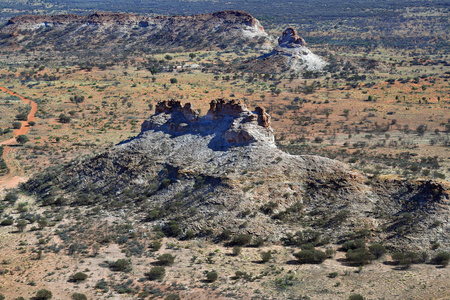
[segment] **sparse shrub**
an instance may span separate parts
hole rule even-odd
[[[171,254],[167,254],[169,253],[161,255],[156,259],[158,259],[157,264],[163,266],[169,266],[173,265],[175,258],[176,257]]]
[[[232,233],[231,230],[227,229],[224,229],[220,235],[218,237],[220,240],[225,241],[230,239]]]
[[[182,232],[177,222],[173,221],[169,221],[163,229],[164,234],[169,237],[175,237],[179,236]]]
[[[27,121],[27,114],[25,113],[20,113],[16,115],[16,119],[20,121]]]
[[[78,283],[79,282],[86,280],[88,276],[87,274],[80,272],[78,272],[74,274],[70,277],[69,281],[72,282]]]
[[[249,234],[237,234],[239,235],[235,235],[232,239],[231,244],[234,245],[240,246],[244,246],[250,243],[251,242],[252,236]]]
[[[187,230],[184,237],[185,240],[189,240],[195,237],[195,233],[191,230]]]
[[[0,294],[0,300],[5,300],[5,296],[2,294]]]
[[[131,261],[132,260],[126,259],[119,259],[115,262],[110,263],[110,269],[114,271],[126,272],[130,272],[132,270]]]
[[[362,295],[358,294],[354,294],[350,296],[349,296],[348,300],[364,300],[364,297]]]
[[[450,261],[450,253],[448,252],[440,252],[430,261],[434,264],[439,265],[444,267],[448,265]]]
[[[70,123],[71,119],[70,117],[64,114],[60,114],[59,117],[59,122],[62,123]]]
[[[272,254],[270,250],[266,252],[261,252],[261,260],[263,263],[267,262],[272,258]]]
[[[168,295],[165,299],[166,300],[179,300],[181,299],[179,295],[177,294],[172,294]]]
[[[145,275],[147,278],[147,279],[152,281],[164,278],[165,274],[165,268],[161,266],[154,266],[156,267],[152,267],[149,272],[145,273]]]
[[[23,145],[29,141],[29,138],[25,135],[20,135],[15,138],[18,143],[22,145]]]
[[[101,290],[105,293],[109,291],[108,283],[103,279],[102,279],[98,281],[95,286],[96,289],[100,289]]]
[[[25,229],[27,225],[27,222],[25,220],[21,219],[22,220],[18,220],[16,224],[16,226],[19,232],[23,232]]]
[[[314,245],[311,243],[307,243],[302,245],[301,244],[301,249],[304,250],[314,250]]]
[[[273,213],[275,209],[279,208],[278,207],[278,204],[276,202],[272,201],[269,202],[261,206],[260,209],[261,212],[268,215]]]
[[[261,237],[256,237],[253,241],[253,246],[255,247],[259,247],[263,246],[264,243],[264,239]]]
[[[240,246],[234,246],[232,250],[232,254],[235,256],[237,256],[241,253],[242,249]]]
[[[7,219],[3,220],[0,224],[2,226],[8,226],[13,225],[14,221],[13,219]]]
[[[218,276],[217,272],[213,270],[214,271],[211,271],[207,272],[206,277],[208,282],[213,282],[217,280]]]
[[[382,245],[378,243],[375,243],[371,245],[370,244],[369,249],[370,253],[377,259],[383,256],[386,252],[386,248]]]
[[[419,256],[415,253],[410,251],[405,253],[400,252],[394,253],[392,256],[392,258],[396,264],[398,264],[406,268],[408,268],[411,264],[420,262]]]
[[[319,250],[314,249],[312,250],[303,250],[299,252],[294,254],[298,261],[298,263],[303,264],[319,264],[323,262],[327,258],[325,253],[324,252]]]
[[[336,272],[332,272],[328,274],[329,279],[330,278],[334,278],[338,276],[338,273]]]
[[[12,193],[8,193],[5,197],[4,200],[10,203],[10,204],[14,204],[18,199],[18,196],[17,195]]]
[[[77,293],[73,293],[71,297],[72,299],[73,300],[87,300],[87,296],[85,294]]]
[[[155,240],[151,243],[153,244],[151,246],[154,252],[159,251],[162,246],[161,240],[160,242],[159,240]]]
[[[37,300],[44,300],[51,299],[52,297],[52,292],[48,290],[44,289],[40,289],[42,290],[37,291],[35,298]]]
[[[325,253],[327,257],[327,258],[331,258],[335,256],[336,252],[337,251],[331,248],[327,248],[325,251]]]
[[[358,239],[354,240],[350,240],[343,243],[342,248],[344,251],[353,250],[360,248],[364,248],[365,246],[365,241],[361,239]]]
[[[350,263],[361,266],[362,265],[369,264],[372,260],[374,257],[369,251],[368,249],[364,248],[359,248],[355,249],[352,249],[348,250],[346,254],[346,258]]]

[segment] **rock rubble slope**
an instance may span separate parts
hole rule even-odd
[[[427,250],[431,241],[440,241],[444,248],[448,248],[449,227],[448,216],[449,186],[447,182],[423,181],[407,181],[397,178],[368,178],[337,161],[321,157],[305,155],[295,156],[283,152],[276,147],[269,116],[262,107],[252,111],[236,101],[218,100],[211,101],[208,113],[203,117],[189,104],[173,100],[158,103],[155,114],[142,124],[142,131],[137,137],[119,144],[104,153],[89,159],[76,161],[63,169],[51,170],[28,181],[22,188],[37,195],[44,205],[59,205],[64,204],[98,206],[109,212],[126,211],[138,220],[163,226],[174,220],[185,230],[192,230],[199,235],[217,235],[225,228],[264,237],[268,241],[276,242],[297,231],[311,229],[336,242],[361,229],[368,229],[371,240],[381,240],[391,246]]]

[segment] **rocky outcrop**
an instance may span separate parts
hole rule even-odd
[[[183,107],[180,101],[178,101],[171,99],[173,100],[168,100],[160,102],[156,105],[155,112],[157,114],[163,113],[167,113],[171,114],[175,112],[179,112],[180,113],[190,122],[194,122],[198,121],[199,116],[199,112],[191,108],[191,103],[186,103]]]
[[[274,73],[295,72],[311,71],[320,72],[327,64],[323,59],[311,52],[311,50],[306,47],[306,42],[297,32],[293,27],[288,27],[278,39],[278,45],[269,53],[243,64],[242,69],[247,69],[259,73]]]
[[[105,152],[87,160],[75,161],[57,171],[51,169],[22,185],[24,189],[39,196],[44,206],[65,202],[75,205],[88,205],[111,209],[106,213],[119,215],[132,214],[139,221],[154,222],[148,226],[163,226],[174,220],[185,230],[192,230],[200,235],[218,235],[225,228],[262,237],[271,242],[293,239],[295,232],[307,229],[335,243],[345,240],[364,229],[372,242],[381,241],[388,247],[401,250],[428,251],[431,241],[439,241],[443,250],[450,250],[448,244],[450,229],[449,184],[435,181],[408,181],[400,178],[368,177],[349,168],[346,164],[326,158],[307,155],[291,155],[278,149],[274,142],[269,116],[262,107],[251,111],[238,102],[219,99],[211,102],[209,112],[204,116],[199,116],[190,104],[172,100],[162,102],[157,105],[155,114],[143,123],[141,133],[136,137],[117,145]]]
[[[279,37],[278,42],[279,46],[282,47],[292,48],[300,46],[306,46],[305,40],[301,37],[300,37],[295,29],[291,27],[289,27],[283,32],[281,37]]]
[[[170,100],[159,102],[156,106],[155,115],[143,123],[142,128],[142,132],[149,130],[160,130],[175,135],[193,133],[210,134],[212,131],[216,135],[215,146],[221,147],[226,147],[230,145],[243,145],[256,142],[267,143],[273,145],[274,140],[273,135],[273,131],[270,126],[270,117],[266,112],[264,108],[256,107],[254,112],[250,111],[245,105],[235,100],[216,99],[210,102],[210,108],[205,116],[200,119],[198,111],[193,109],[190,103],[182,104],[180,101]]]
[[[84,16],[71,14],[67,15],[43,16],[25,15],[11,18],[0,30],[0,49],[9,49],[8,46],[13,44],[25,47],[31,43],[34,50],[49,49],[63,52],[68,51],[95,49],[99,51],[122,51],[135,48],[141,50],[147,48],[154,52],[159,49],[164,52],[185,49],[190,51],[206,49],[217,49],[240,44],[245,41],[263,43],[264,38],[269,38],[258,20],[246,12],[232,10],[213,13],[188,16],[167,16],[149,17],[132,14],[98,12]]]

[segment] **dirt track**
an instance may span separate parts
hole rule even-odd
[[[27,117],[27,121],[21,121],[21,129],[15,129],[13,132],[14,137],[6,141],[0,142],[0,145],[5,145],[4,154],[4,159],[10,170],[10,173],[6,175],[2,178],[0,178],[0,191],[6,188],[12,188],[16,186],[21,182],[25,181],[26,177],[21,176],[20,168],[17,167],[17,165],[12,163],[12,155],[15,150],[7,146],[17,144],[15,137],[20,135],[27,134],[30,129],[29,122],[36,120],[35,115],[38,108],[37,103],[1,86],[0,89],[1,91],[13,96],[19,97],[24,103],[31,105],[31,110]]]

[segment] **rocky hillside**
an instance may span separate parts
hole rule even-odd
[[[258,20],[246,12],[236,11],[223,11],[214,13],[189,16],[166,16],[150,17],[128,14],[98,12],[84,16],[70,14],[66,15],[45,16],[25,15],[12,18],[5,25],[0,28],[0,49],[7,50],[15,49],[36,50],[50,50],[64,52],[83,50],[93,50],[103,52],[112,52],[139,51],[145,52],[188,51],[218,49],[252,43],[261,45],[267,42],[267,35]]]
[[[36,176],[23,185],[23,189],[37,196],[43,205],[65,205],[97,207],[110,213],[134,215],[137,221],[149,222],[166,228],[175,222],[183,231],[192,230],[198,236],[215,236],[227,228],[234,232],[250,233],[273,242],[295,239],[293,234],[298,231],[313,232],[316,238],[338,242],[351,235],[356,236],[362,232],[372,240],[382,240],[394,248],[402,247],[427,250],[431,242],[439,241],[448,251],[449,225],[449,182],[421,181],[405,181],[399,178],[381,177],[368,178],[352,170],[345,164],[322,157],[305,155],[295,156],[280,151],[275,145],[269,116],[262,107],[251,111],[238,102],[220,99],[211,102],[209,112],[203,117],[188,103],[183,105],[177,101],[166,101],[158,104],[155,114],[143,123],[141,132],[137,137],[119,144],[98,156],[74,162],[63,168],[58,168]],[[181,231],[173,235],[182,235]]]
[[[307,48],[305,40],[300,36],[294,28],[289,27],[283,32],[281,37],[278,40],[278,45],[269,53],[248,62],[241,67],[258,73],[275,73],[292,72],[296,73],[305,71],[316,72],[320,72],[327,64],[322,58],[312,53],[310,49]]]

